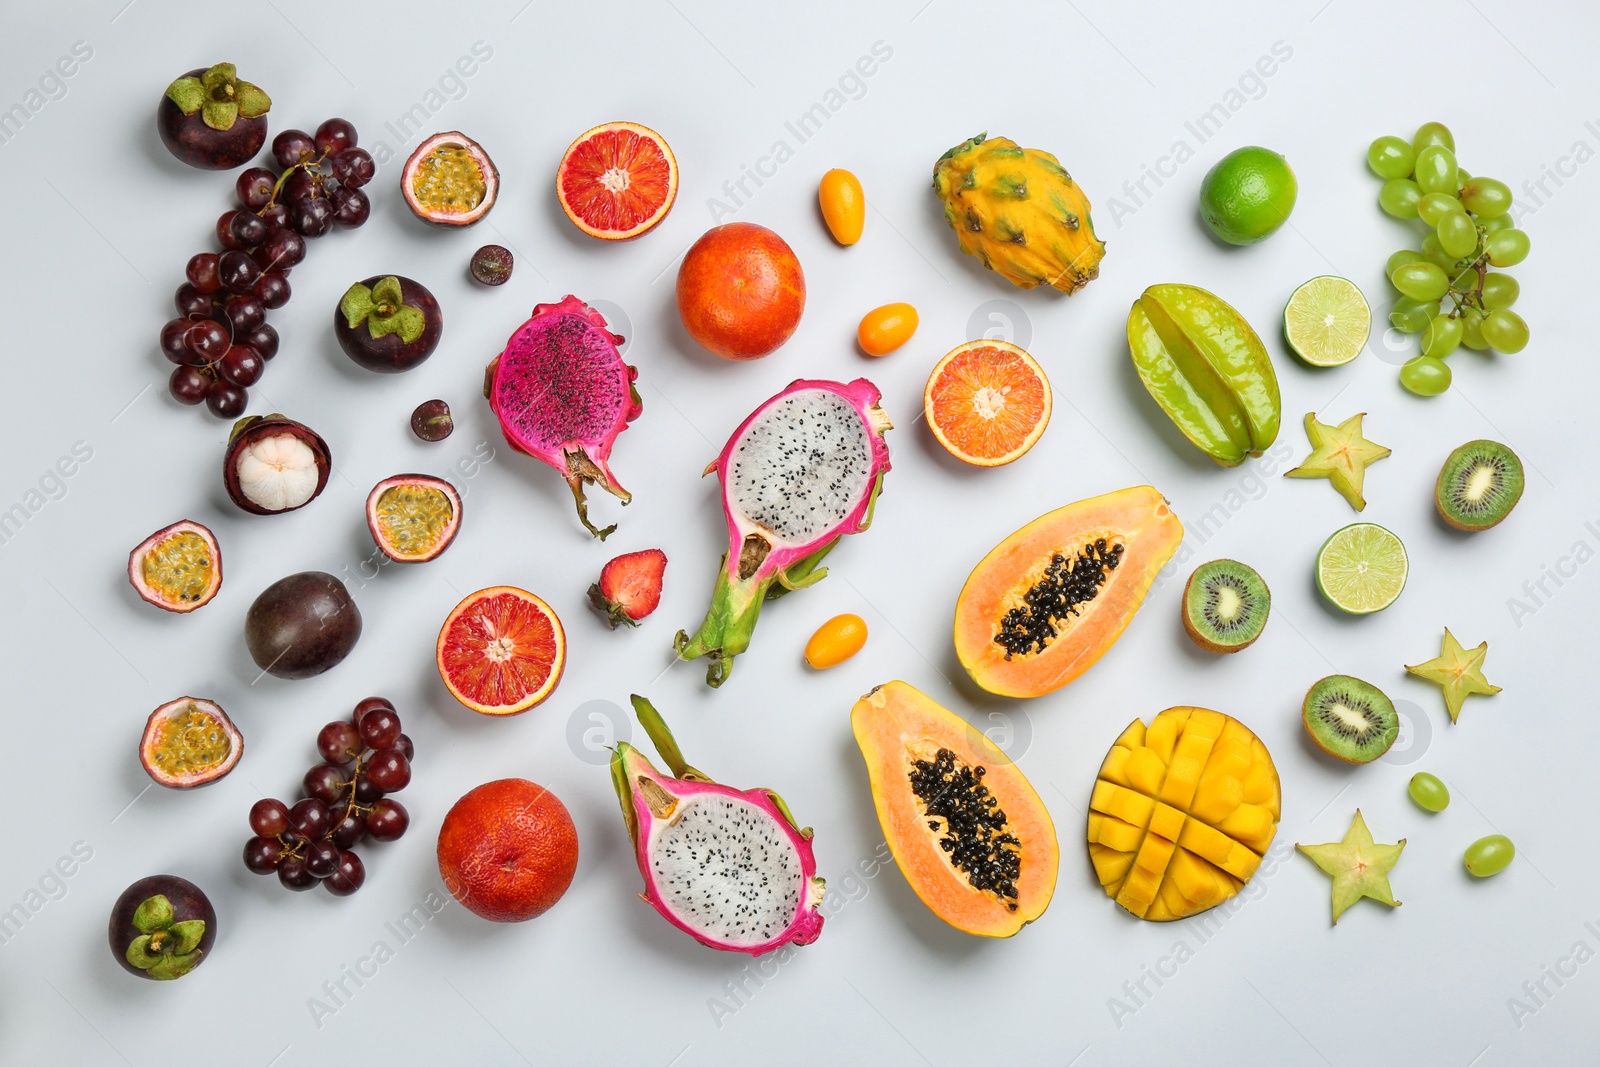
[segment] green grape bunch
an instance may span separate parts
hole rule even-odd
[[[1384,182],[1377,197],[1382,211],[1396,219],[1420,221],[1427,229],[1418,250],[1405,249],[1390,255],[1384,272],[1400,295],[1390,313],[1391,324],[1402,332],[1420,335],[1421,352],[1407,361],[1400,371],[1401,384],[1415,395],[1436,396],[1449,388],[1453,374],[1445,359],[1463,345],[1475,351],[1520,352],[1530,338],[1526,322],[1512,309],[1521,288],[1514,277],[1489,269],[1511,267],[1525,260],[1531,246],[1527,234],[1513,225],[1511,191],[1506,184],[1491,178],[1472,176],[1458,166],[1452,132],[1440,122],[1423,123],[1409,142],[1397,136],[1380,136],[1367,148],[1368,167]]]

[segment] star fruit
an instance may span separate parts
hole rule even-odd
[[[1285,473],[1285,477],[1306,478],[1328,478],[1336,489],[1358,512],[1365,508],[1363,493],[1365,467],[1391,454],[1391,450],[1365,438],[1362,433],[1363,412],[1352,416],[1336,427],[1319,421],[1313,413],[1308,413],[1303,422],[1313,450],[1301,465]]]
[[[1332,904],[1334,925],[1345,910],[1362,898],[1367,897],[1396,908],[1402,903],[1394,899],[1388,877],[1406,843],[1405,838],[1390,846],[1375,843],[1358,808],[1349,830],[1341,842],[1315,845],[1296,844],[1296,848],[1311,859],[1321,870],[1332,878]]]

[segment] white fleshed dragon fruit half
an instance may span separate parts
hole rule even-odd
[[[596,483],[628,504],[632,495],[619,484],[607,465],[614,440],[643,409],[634,383],[638,371],[624,362],[618,348],[625,338],[609,332],[603,315],[570,294],[559,303],[536,305],[532,317],[522,324],[487,369],[484,392],[511,448],[538,458],[562,474],[574,495],[580,520],[591,533],[602,540],[617,527],[596,528],[589,519],[583,486]]]
[[[798,380],[757,408],[734,432],[716,462],[706,469],[718,473],[729,540],[706,619],[692,637],[680,630],[673,645],[681,659],[708,657],[707,683],[715,688],[728,678],[734,657],[748,647],[763,601],[817,582],[827,573],[818,564],[842,536],[866,529],[891,460],[883,433],[893,427],[879,403],[881,392],[869,380],[857,379],[847,384],[822,380]]]
[[[641,724],[672,773],[661,774],[639,750],[624,742],[617,745],[609,767],[646,887],[641,896],[671,923],[711,948],[759,955],[787,944],[807,945],[817,939],[824,921],[820,908],[826,882],[817,876],[810,829],[798,827],[781,797],[767,789],[739,790],[719,784],[685,762],[670,731],[649,701],[635,694],[631,699]]]

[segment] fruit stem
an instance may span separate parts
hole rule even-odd
[[[265,212],[277,203],[277,197],[283,186],[293,173],[302,169],[309,171],[313,169],[320,170],[329,153],[325,152],[314,160],[304,158],[284,169],[275,182],[271,196],[268,202],[255,213],[259,216],[264,216]],[[312,189],[312,196],[321,195],[321,185],[314,185]]]

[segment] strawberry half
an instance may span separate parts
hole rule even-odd
[[[638,620],[652,613],[659,604],[667,558],[658,548],[623,554],[611,560],[603,568],[598,582],[591,586],[588,593],[591,604],[605,616],[613,629],[620,625],[636,626]]]

